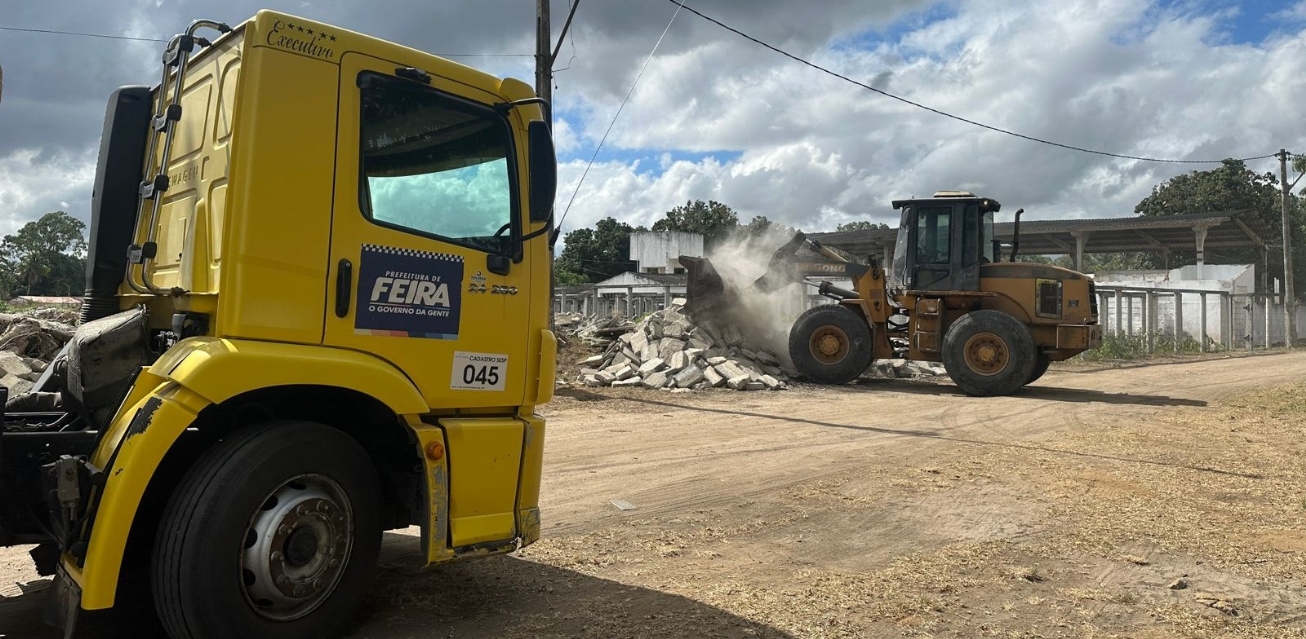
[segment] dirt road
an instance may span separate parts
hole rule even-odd
[[[1306,487],[1306,417],[1285,411],[1284,427],[1240,415],[1272,400],[1227,403],[1254,389],[1306,380],[1306,353],[1099,370],[1056,368],[1037,384],[1010,398],[964,398],[948,383],[880,381],[838,388],[803,387],[781,392],[676,394],[633,390],[573,391],[545,408],[549,421],[543,501],[544,539],[516,555],[417,572],[403,565],[413,538],[391,533],[381,573],[353,637],[517,637],[1194,636],[1306,636]],[[34,576],[9,568],[0,582],[24,581]],[[0,571],[12,564],[12,550],[0,555]],[[620,511],[611,500],[629,501],[636,509]]]

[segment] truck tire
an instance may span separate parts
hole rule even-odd
[[[1012,316],[996,310],[978,310],[966,314],[954,322],[945,334],[943,346],[943,361],[949,376],[964,393],[973,396],[1006,395],[1020,388],[1030,379],[1038,352],[1027,328]]]
[[[1035,363],[1026,385],[1031,384],[1041,378],[1046,372],[1050,365],[1050,360],[1046,354],[1039,352],[1036,357]]]
[[[836,385],[846,383],[856,378],[870,366],[873,354],[872,334],[866,321],[851,310],[841,305],[827,304],[814,307],[800,315],[789,333],[789,353],[796,369],[804,378],[815,383]]]
[[[246,639],[320,639],[338,635],[355,614],[375,569],[381,541],[378,506],[380,491],[375,469],[365,451],[349,435],[325,425],[299,421],[275,421],[241,430],[215,445],[196,463],[177,486],[159,522],[152,568],[155,605],[163,625],[173,639],[213,639],[235,637]]]

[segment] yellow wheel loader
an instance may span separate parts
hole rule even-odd
[[[7,400],[0,430],[0,545],[30,544],[38,573],[54,576],[47,617],[69,635],[111,610],[130,610],[134,629],[158,624],[173,638],[319,638],[337,635],[350,622],[372,578],[384,530],[419,526],[423,564],[509,552],[537,540],[540,530],[538,502],[545,424],[534,408],[553,396],[556,341],[548,329],[550,254],[556,161],[542,102],[524,82],[494,77],[425,53],[312,20],[266,11],[235,27],[202,19],[168,42],[157,86],[123,86],[109,100],[94,186],[85,303],[76,333],[32,393]]]
[[[1051,364],[1100,345],[1096,292],[1092,280],[1081,273],[1055,266],[1013,261],[1018,250],[1019,213],[1009,262],[1000,261],[1000,245],[993,237],[994,214],[1001,209],[998,201],[959,191],[946,191],[929,198],[893,201],[893,207],[902,211],[891,279],[873,256],[864,264],[854,263],[800,233],[773,254],[768,271],[752,285],[762,294],[797,281],[806,281],[835,303],[815,306],[799,315],[789,332],[788,351],[795,368],[806,380],[822,384],[844,384],[858,377],[877,359],[898,358],[943,363],[951,379],[964,393],[974,396],[1006,395],[1040,378]],[[756,293],[729,289],[708,260],[681,256],[689,276],[687,311],[693,314],[729,313],[739,307],[737,296]],[[814,276],[852,279],[853,290],[836,287],[828,279],[819,283],[804,279]]]

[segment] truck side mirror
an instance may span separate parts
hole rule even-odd
[[[542,121],[531,121],[528,126],[529,156],[529,178],[530,182],[529,201],[529,219],[533,222],[548,222],[551,218],[556,193],[557,179],[557,165],[554,144],[548,124]]]

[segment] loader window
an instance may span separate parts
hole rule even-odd
[[[951,235],[950,231],[951,207],[934,207],[919,210],[917,217],[916,264],[946,264],[950,262]]]
[[[963,220],[963,234],[961,267],[974,266],[979,260],[981,235],[980,234],[980,216],[978,206],[969,205],[965,208]]]
[[[398,82],[372,73],[362,77],[361,202],[364,211],[374,222],[490,252],[505,252],[516,233],[513,177],[508,159],[513,154],[507,122],[493,110],[404,82]]]
[[[995,262],[995,248],[993,244],[994,234],[994,213],[991,211],[986,211],[983,215],[981,243],[981,249],[985,264]]]

